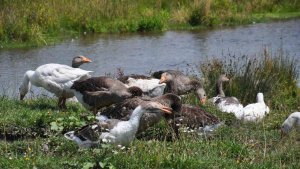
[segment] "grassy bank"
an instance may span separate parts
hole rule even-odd
[[[253,103],[257,92],[264,92],[265,100],[271,110],[270,114],[262,121],[257,123],[242,123],[229,114],[221,113],[211,105],[202,106],[204,109],[218,116],[226,125],[219,129],[211,136],[203,136],[193,133],[180,132],[181,139],[170,142],[165,140],[172,131],[168,129],[163,121],[155,127],[148,130],[147,138],[135,140],[127,150],[103,144],[93,149],[78,149],[76,144],[65,139],[62,134],[67,131],[72,130],[93,120],[92,114],[88,112],[77,103],[68,103],[68,112],[58,112],[55,100],[50,98],[28,99],[23,102],[5,97],[0,97],[0,131],[0,168],[105,168],[300,168],[300,143],[295,140],[300,136],[294,131],[284,139],[280,139],[279,130],[281,124],[290,113],[300,109],[300,92],[296,85],[296,81],[298,77],[297,62],[281,53],[272,55],[265,50],[259,60],[253,58],[247,59],[234,56],[224,61],[212,60],[202,64],[200,71],[205,80],[205,87],[209,97],[215,96],[214,85],[217,76],[221,73],[227,73],[231,80],[225,87],[225,94],[229,96],[233,95],[238,97],[244,104]],[[184,99],[185,103],[195,104],[198,102],[192,94]]]
[[[136,0],[116,0],[112,1],[100,0],[79,0],[75,1],[69,0],[44,0],[40,1],[36,0],[0,0],[0,48],[11,48],[31,46],[47,45],[52,44],[65,38],[87,33],[143,32],[148,31],[161,31],[169,29],[179,29],[202,28],[237,25],[276,19],[296,17],[300,17],[300,2],[293,0],[285,0],[281,1],[273,0],[265,0],[261,1],[257,0],[218,0],[214,1],[210,0],[178,0],[170,1],[164,0],[156,1]]]

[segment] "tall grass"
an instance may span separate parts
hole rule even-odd
[[[226,96],[235,96],[240,100],[242,104],[246,106],[247,104],[256,102],[256,96],[259,91],[263,93],[266,104],[270,107],[271,111],[274,110],[273,115],[269,116],[270,121],[266,126],[273,127],[277,127],[282,123],[282,119],[286,118],[288,114],[295,111],[299,111],[300,105],[300,91],[297,85],[297,80],[299,77],[298,62],[292,57],[282,51],[275,53],[269,53],[266,48],[260,55],[251,57],[241,56],[229,55],[227,59],[220,60],[214,59],[201,65],[200,70],[204,77],[205,81],[206,90],[209,96],[216,96],[217,94],[215,88],[216,81],[220,74],[226,74],[230,79],[229,83],[224,82],[224,91]]]
[[[103,0],[78,0],[74,1],[70,0],[0,0],[0,45],[5,47],[9,44],[16,43],[27,43],[33,45],[45,45],[54,42],[58,37],[69,36],[74,34],[89,33],[124,32],[149,31],[160,31],[171,28],[180,27],[181,25],[204,26],[229,25],[244,23],[248,23],[272,16],[263,14],[275,13],[295,12],[295,16],[299,16],[299,11],[300,5],[299,1],[289,0],[280,1],[272,0],[265,0],[261,1],[255,0],[248,1],[220,0],[216,1],[206,0],[178,0],[170,1],[164,0],[156,1],[136,0],[138,1],[128,0],[115,0],[111,1]]]
[[[299,102],[296,98],[297,92],[297,80],[299,76],[297,61],[292,57],[282,52],[280,52],[273,54],[269,53],[266,48],[259,56],[248,57],[244,56],[239,57],[237,56],[231,56],[227,59],[222,60],[215,59],[200,66],[201,72],[206,80],[206,85],[210,95],[216,95],[214,86],[219,75],[223,73],[227,74],[231,79],[228,85],[224,82],[227,86],[225,89],[225,94],[237,96],[244,104],[253,102],[255,99],[258,92],[264,93],[266,100],[271,99],[274,101],[270,103],[273,108],[279,109],[283,109],[287,107],[292,108],[290,107],[296,108],[299,106]]]

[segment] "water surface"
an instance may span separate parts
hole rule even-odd
[[[40,65],[48,63],[58,63],[70,65],[72,59],[75,55],[82,54],[92,59],[93,63],[83,65],[81,68],[94,71],[93,76],[99,76],[108,73],[112,74],[116,73],[117,68],[121,68],[127,74],[135,73],[142,74],[147,74],[151,71],[166,69],[179,69],[184,71],[198,64],[214,57],[225,58],[229,54],[238,56],[245,55],[252,58],[262,52],[264,47],[267,47],[270,52],[276,52],[281,48],[292,57],[300,58],[300,19],[256,24],[231,28],[202,31],[169,31],[162,33],[128,34],[113,34],[86,36],[79,38],[67,40],[57,45],[31,49],[26,49],[18,50],[14,49],[10,50],[0,50],[0,95],[17,96],[18,92],[17,89],[21,82],[24,72],[28,70],[34,70]],[[33,92],[37,95],[40,91],[34,88]]]

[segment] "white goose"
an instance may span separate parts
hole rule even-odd
[[[212,100],[213,104],[217,106],[217,107],[220,111],[230,113],[234,113],[237,118],[239,118],[243,113],[243,106],[238,100],[236,97],[226,97],[222,86],[223,82],[229,81],[229,79],[225,76],[227,75],[221,74],[216,83],[216,90],[218,95],[217,96],[212,98]]]
[[[108,119],[103,121],[99,121],[98,123],[90,125],[85,126],[75,131],[71,131],[64,134],[64,136],[68,139],[76,142],[80,147],[87,148],[99,143],[101,141],[105,141],[115,145],[119,145],[128,146],[134,139],[140,123],[140,119],[144,112],[157,112],[172,113],[172,109],[161,104],[157,102],[144,102],[137,106],[133,111],[128,121],[122,121],[115,119]]]
[[[294,126],[297,127],[298,130],[300,130],[300,112],[295,112],[291,114],[290,114],[288,118],[283,122],[281,129],[281,137],[285,136],[286,135],[291,131]]]
[[[79,80],[86,79],[90,77],[90,71],[83,70],[79,68],[73,68],[79,66],[84,63],[91,62],[91,60],[83,56],[78,56],[73,59],[72,67],[65,65],[52,63],[39,66],[35,71],[30,70],[25,73],[23,79],[22,83],[19,88],[20,96],[20,100],[23,100],[25,96],[30,89],[32,84],[33,85],[38,87],[42,87],[49,91],[53,93],[59,98],[58,103],[59,108],[65,109],[66,107],[65,103],[67,98],[70,98],[74,96],[74,92],[70,90],[70,88],[74,82],[74,81]]]
[[[150,97],[155,97],[163,95],[166,84],[164,83],[160,84],[159,82],[160,80],[158,79],[142,75],[138,75],[134,74],[133,75],[125,76],[123,76],[117,79],[121,81],[129,87],[136,86],[140,88],[143,92],[146,95]]]
[[[246,121],[256,121],[260,120],[265,117],[265,115],[269,113],[270,109],[269,108],[265,103],[264,101],[264,97],[262,93],[258,93],[257,96],[257,103],[250,104],[244,107],[243,109],[243,113],[241,117],[237,117],[241,120]]]

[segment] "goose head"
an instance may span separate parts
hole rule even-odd
[[[219,78],[219,81],[224,82],[229,81],[229,79],[225,74],[221,74]]]
[[[300,122],[299,124],[300,116],[300,112],[295,112],[291,114],[288,117],[283,123],[281,127],[281,138],[282,138],[288,134],[292,129],[295,124],[297,127],[297,124],[299,128],[300,126]]]
[[[206,94],[205,90],[201,87],[196,89],[196,94],[199,99],[200,103],[201,104],[205,104],[206,102],[207,97]]]
[[[218,79],[216,84],[216,88],[218,96],[223,97],[225,97],[225,94],[223,90],[223,85],[222,87],[223,82],[225,82],[229,81],[229,79],[225,74],[221,74]]]
[[[168,107],[169,106],[165,106],[162,104],[157,102],[151,101],[152,102],[147,102],[143,103],[140,105],[142,109],[143,109],[148,112],[155,113],[162,112],[168,114],[172,114],[172,108]]]
[[[31,70],[27,71],[24,75],[22,83],[19,88],[20,96],[20,100],[23,100],[26,94],[27,94],[31,87],[31,83],[30,80],[33,76],[35,72]]]
[[[264,103],[264,98],[263,93],[258,93],[257,95],[257,99],[256,97],[258,103]]]
[[[130,94],[131,92],[131,96],[133,97],[138,96],[142,96],[143,92],[142,89],[138,88],[140,87],[133,86],[131,87],[130,87],[127,89]]]
[[[181,112],[182,104],[180,96],[170,93],[166,94],[164,94],[164,95],[153,98],[153,101],[156,101],[162,104],[167,106],[168,107],[172,108],[173,114],[176,115],[174,114],[179,113]]]
[[[167,72],[163,72],[165,73],[161,74],[161,78],[160,79],[159,84],[166,83],[167,83],[173,80],[173,76],[169,73]]]
[[[74,57],[72,61],[72,67],[75,68],[79,68],[79,66],[85,63],[93,62],[88,58],[84,56],[80,55],[75,57]]]
[[[292,128],[292,126],[289,122],[285,121],[285,122],[281,127],[281,138],[282,138],[288,134]]]

